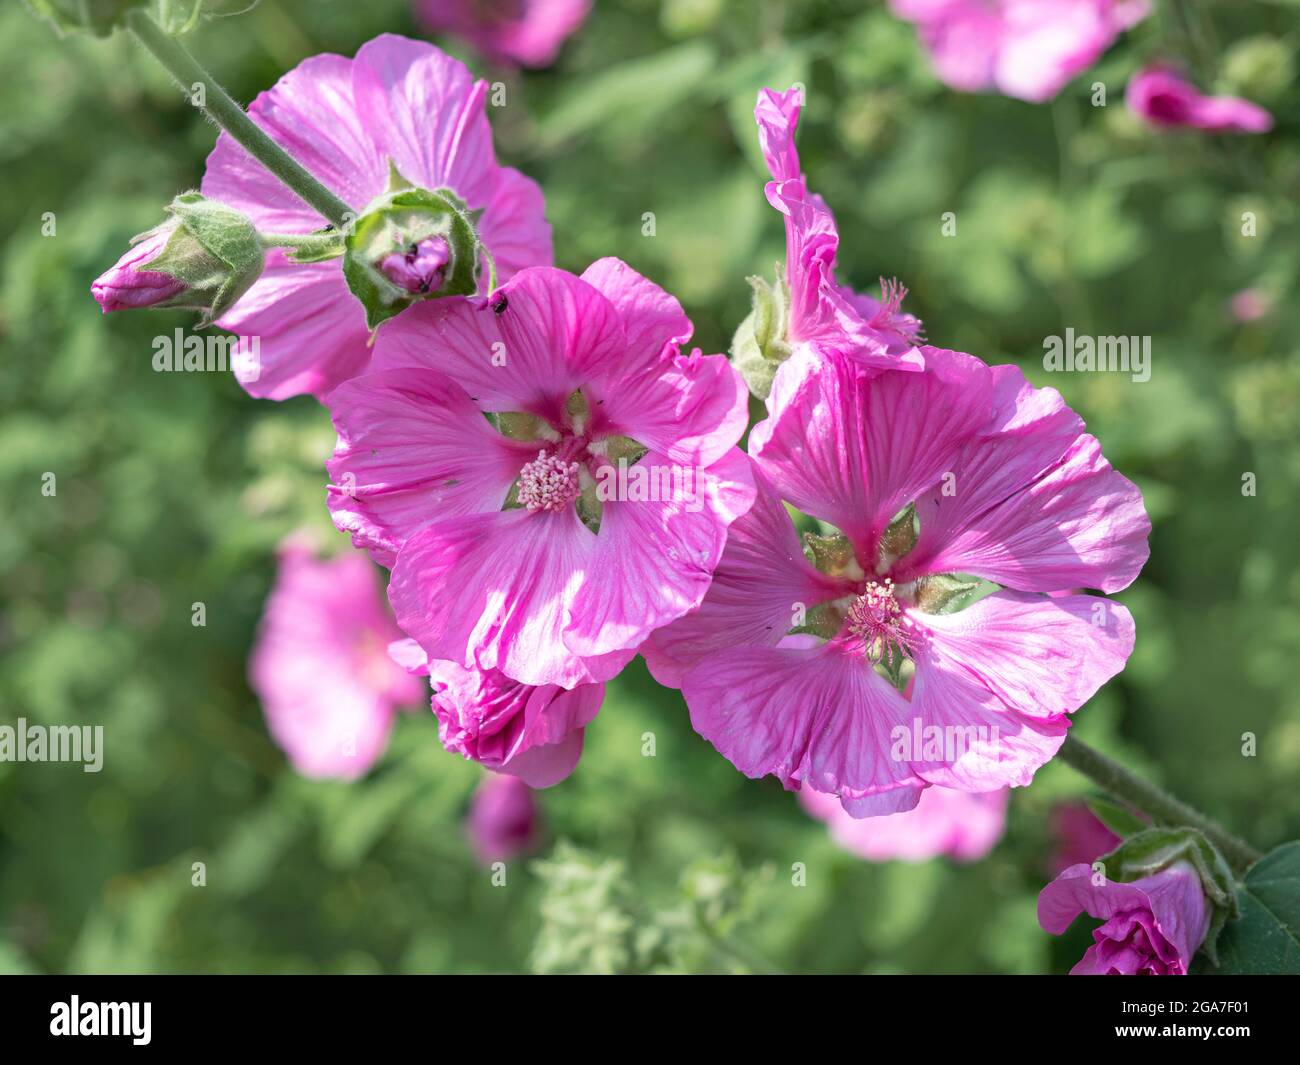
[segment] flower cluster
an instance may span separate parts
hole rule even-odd
[[[1112,598],[1142,571],[1150,526],[1138,488],[1114,469],[1058,391],[1032,386],[1018,368],[930,344],[898,281],[882,280],[879,300],[836,277],[840,233],[830,206],[810,188],[795,143],[804,90],[759,92],[755,113],[769,202],[783,217],[787,255],[772,282],[752,278],[754,310],[737,332],[731,359],[688,347],[694,327],[676,298],[620,260],[605,257],[578,274],[555,268],[540,187],[496,160],[481,81],[434,46],[385,35],[355,55],[310,58],[250,105],[250,118],[355,215],[342,223],[290,190],[241,143],[224,133],[209,159],[201,193],[187,193],[93,288],[102,307],[193,306],[228,330],[262,340],[261,366],[242,381],[251,394],[276,399],[311,393],[327,407],[339,440],[327,466],[329,515],[359,550],[322,563],[296,539],[286,544],[250,669],[274,736],[304,774],[356,777],[381,754],[395,709],[427,694],[443,746],[491,771],[471,814],[469,835],[485,862],[530,848],[538,835],[534,788],[550,787],[574,772],[609,681],[640,653],[659,683],[681,690],[694,729],[747,777],[776,776],[846,849],[869,859],[980,858],[1001,838],[1010,788],[1025,786],[1064,743],[1072,715],[1123,668],[1135,644],[1132,616]],[[895,13],[917,22],[942,78],[954,86],[1046,100],[1148,12],[1145,0],[891,0]],[[1078,972],[1183,972],[1208,927],[1204,898],[1178,865],[1131,882],[1097,885],[1085,864],[1067,867],[1039,901],[1044,928],[1061,932],[1081,909],[1106,920]],[[477,5],[425,2],[421,13],[502,63],[544,64],[587,12],[587,2],[520,3],[488,22]],[[1154,123],[1217,130],[1266,129],[1268,117],[1243,101],[1204,99],[1170,70],[1153,67],[1130,83],[1130,105]],[[742,453],[752,394],[766,405]],[[387,610],[372,562],[390,571]]]

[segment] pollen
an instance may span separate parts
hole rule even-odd
[[[542,450],[535,459],[526,464],[520,471],[518,501],[530,511],[546,510],[559,511],[571,504],[580,493],[579,476],[579,465],[575,462],[567,462]]]
[[[870,581],[863,592],[849,607],[846,618],[848,632],[862,640],[870,658],[878,662],[883,661],[892,666],[896,657],[912,650],[913,638],[907,627],[908,622],[896,597],[892,579],[886,577],[882,582]]]

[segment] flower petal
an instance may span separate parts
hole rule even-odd
[[[522,466],[535,456],[536,446],[508,439],[493,429],[462,388],[442,374],[430,369],[409,368],[366,374],[341,385],[327,399],[340,440],[327,467],[334,482],[329,489],[329,504],[336,526],[352,535],[355,546],[368,548],[377,562],[390,567],[404,540],[431,520],[484,511],[499,511]]]
[[[407,181],[424,188],[450,187],[465,199],[471,209],[485,207],[487,190],[491,188],[495,158],[485,107],[487,83],[475,80],[466,66],[428,43],[384,33],[362,45],[352,66],[352,82],[357,112],[369,128],[382,130],[381,148],[386,155],[385,170],[390,160]]]
[[[833,523],[853,541],[864,569],[874,570],[877,539],[897,512],[950,470],[962,445],[987,420],[992,384],[987,366],[969,355],[926,347],[926,373],[886,372],[873,376],[843,359],[821,359],[798,351],[779,369],[769,401],[769,417],[752,430],[749,451],[781,496],[806,513]]]
[[[393,568],[389,594],[400,627],[417,640],[430,656],[485,670],[496,668],[511,678],[530,685],[557,684],[564,687],[611,677],[635,654],[634,648],[588,660],[574,655],[565,648],[564,634],[570,623],[571,607],[594,549],[595,538],[574,513],[518,510],[460,516],[432,523],[406,541]]]
[[[695,730],[707,739],[745,775],[755,778],[774,773],[789,789],[804,784],[824,793],[839,795],[845,803],[902,789],[918,789],[924,784],[907,762],[891,758],[891,731],[904,723],[909,714],[908,703],[861,659],[846,654],[833,642],[814,648],[733,647],[708,658],[686,674],[681,684]]]
[[[950,672],[962,672],[996,696],[1006,708],[1036,718],[1051,718],[1076,711],[1107,681],[1122,670],[1134,644],[1134,625],[1130,614],[1121,604],[1102,598],[1082,595],[1053,598],[1004,590],[988,596],[953,614],[910,614],[914,621],[928,630],[928,665]]]
[[[598,374],[600,367],[619,358],[625,342],[618,314],[610,302],[588,283],[559,269],[543,267],[524,269],[494,293],[492,300],[448,298],[416,304],[379,330],[373,365],[374,370],[424,365],[442,371],[462,386],[483,411],[526,411],[558,423],[569,394]]]
[[[709,655],[731,646],[754,645],[775,647],[798,622],[798,612],[850,593],[850,587],[819,572],[806,560],[790,516],[764,476],[754,468],[756,496],[753,506],[729,528],[726,546],[707,593],[698,609],[652,634],[640,650],[656,680],[669,687],[680,687],[684,673]]]
[[[309,58],[287,73],[271,89],[258,95],[247,109],[253,121],[328,188],[358,212],[383,190],[387,173],[383,153],[370,133],[371,128],[357,108],[352,87],[353,60],[327,54]],[[223,131],[207,161],[201,189],[203,195],[249,215],[261,230],[273,232],[308,232],[325,224],[325,220],[257,162],[228,134]]]
[[[754,492],[747,458],[737,449],[706,470],[675,466],[665,456],[650,452],[626,472],[629,479],[638,472],[649,478],[662,470],[671,490],[652,492],[659,499],[620,498],[604,502],[600,529],[585,579],[572,604],[573,621],[564,640],[573,653],[587,657],[641,644],[652,632],[698,606],[707,592],[727,538],[727,528],[752,505]]]

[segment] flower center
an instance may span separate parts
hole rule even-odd
[[[849,607],[846,618],[848,632],[862,640],[868,655],[876,662],[884,661],[892,667],[896,657],[912,650],[913,636],[907,629],[908,622],[896,597],[892,579],[885,577],[882,582],[869,581],[864,591]]]
[[[546,510],[561,511],[570,504],[580,495],[579,466],[578,462],[567,462],[542,450],[535,459],[526,464],[520,472],[518,502],[530,511]]]

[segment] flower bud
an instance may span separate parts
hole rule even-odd
[[[141,308],[178,308],[202,311],[204,326],[225,313],[260,276],[264,265],[264,250],[253,223],[241,213],[192,192],[177,197],[167,209],[172,218],[134,239],[131,248],[115,265],[92,284],[92,293],[105,312]]]
[[[761,399],[766,399],[770,392],[773,378],[778,367],[791,353],[788,337],[789,288],[779,273],[775,284],[770,285],[760,277],[748,277],[753,293],[751,314],[743,321],[734,334],[731,350],[732,365],[740,372],[752,394]]]
[[[371,330],[418,300],[451,295],[469,295],[478,291],[482,247],[465,204],[447,189],[432,191],[412,187],[394,172],[390,181],[390,191],[376,200],[364,211],[347,237],[343,271],[352,292],[364,305]]]

